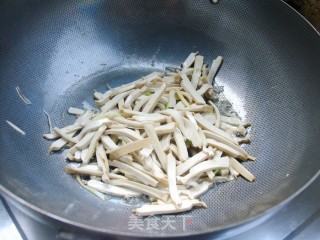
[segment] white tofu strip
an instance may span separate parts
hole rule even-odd
[[[214,82],[214,78],[223,60],[224,59],[220,56],[219,56],[214,60],[213,61],[207,77],[208,82],[211,86]]]
[[[145,216],[163,214],[169,214],[182,212],[190,210],[195,206],[199,207],[203,207],[205,208],[207,207],[205,203],[198,200],[184,200],[179,208],[176,207],[174,203],[163,204],[157,205],[143,205],[142,207],[138,208],[133,211],[135,215],[140,216]]]
[[[137,197],[141,196],[141,193],[129,189],[123,188],[125,187],[114,186],[109,184],[103,183],[99,181],[95,180],[89,180],[88,183],[88,185],[96,190],[109,195],[124,197]]]

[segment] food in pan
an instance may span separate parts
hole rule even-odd
[[[75,122],[71,125],[60,128],[54,127],[51,133],[44,134],[44,138],[55,141],[49,146],[49,152],[67,148],[67,159],[73,163],[66,166],[66,172],[75,175],[82,186],[103,200],[109,195],[124,197],[138,197],[142,195],[148,195],[151,204],[146,204],[134,210],[134,213],[140,216],[175,213],[189,210],[195,207],[206,207],[206,203],[199,200],[199,196],[207,191],[217,182],[226,182],[241,176],[252,182],[256,178],[240,162],[255,159],[239,145],[250,140],[246,133],[251,123],[242,121],[235,115],[225,114],[225,110],[221,112],[217,104],[219,100],[214,81],[215,76],[223,60],[220,56],[214,59],[210,67],[204,63],[204,57],[196,53],[191,53],[179,68],[168,67],[164,72],[153,72],[148,75],[127,84],[109,89],[106,93],[95,92],[94,97],[99,108],[91,107],[88,103],[84,103],[84,109],[70,107],[68,113],[76,116]]]

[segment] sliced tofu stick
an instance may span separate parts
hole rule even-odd
[[[235,158],[231,157],[230,158],[230,164],[232,168],[249,181],[252,182],[256,179],[255,178],[254,175],[247,170],[243,165],[238,162]]]
[[[81,151],[76,151],[75,153],[74,160],[78,161],[81,160]]]
[[[250,143],[251,140],[249,136],[245,136],[247,137],[237,137],[235,138],[239,144],[246,143]]]
[[[176,106],[175,90],[170,90],[169,93],[169,108],[174,108],[175,104]]]
[[[78,149],[82,149],[80,150],[87,148],[89,145],[94,135],[95,135],[96,131],[92,131],[94,132],[89,132],[74,146]]]
[[[235,126],[237,126],[242,125],[242,124],[241,120],[235,117],[233,117],[221,116],[221,121],[228,124]]]
[[[214,124],[216,121],[216,117],[214,113],[212,112],[203,112],[205,113],[201,113],[201,114],[206,120],[212,124]]]
[[[125,99],[122,99],[118,102],[117,106],[118,104],[118,109],[122,109],[123,108],[125,103],[124,100]]]
[[[174,203],[163,204],[157,205],[144,205],[141,207],[134,210],[133,211],[135,215],[140,216],[145,216],[163,214],[169,214],[183,212],[190,210],[194,207],[194,206],[207,208],[206,204],[205,203],[195,199],[196,200],[183,200],[181,206],[182,207],[177,208]]]
[[[135,84],[135,88],[141,88],[145,85],[146,85],[153,80],[156,79],[162,78],[164,75],[164,73],[155,71],[156,72],[153,72],[133,82]]]
[[[77,124],[73,124],[66,127],[62,128],[60,128],[60,131],[62,131],[67,134],[68,134],[75,131],[81,130],[84,127],[81,125]],[[54,140],[60,138],[60,135],[54,132],[52,128],[52,133],[44,134],[43,135],[44,138],[48,140]]]
[[[232,165],[230,160],[230,165],[229,170],[232,176],[236,177],[234,178],[239,178],[237,177],[241,174],[235,170],[230,166]]]
[[[123,99],[129,95],[133,90],[128,90],[130,91],[123,92],[117,95],[110,100],[105,103],[101,108],[101,110],[104,114],[105,113],[109,111],[115,107],[121,99]]]
[[[166,86],[167,84],[166,88],[166,92],[170,92],[172,90],[179,90],[179,91],[183,90],[181,86],[179,85],[175,86],[171,86],[169,87],[167,83]],[[167,103],[169,99],[166,99],[166,101]]]
[[[216,148],[222,151],[235,158],[238,158],[242,160],[247,160],[247,157],[233,148],[223,143],[215,141],[216,140],[211,139],[207,139],[207,141],[208,145]]]
[[[76,124],[84,126],[90,122],[90,120],[93,116],[93,112],[91,111],[86,110],[84,114],[80,115],[77,119],[74,124]]]
[[[119,157],[129,153],[134,152],[145,147],[149,146],[151,143],[151,142],[150,138],[142,138],[144,139],[137,140],[124,145],[120,147],[109,152],[111,159],[115,159],[119,158]]]
[[[159,169],[160,168],[161,170],[161,164],[158,160],[156,156],[155,152],[152,152],[150,157],[151,157],[153,164],[157,165]]]
[[[112,172],[110,172],[109,175],[110,179],[123,179],[128,180],[128,178],[122,175],[117,174]]]
[[[181,207],[181,203],[182,203],[178,192],[176,180],[176,160],[170,151],[169,154],[167,156],[167,171],[169,186],[169,190],[170,196],[177,208]]]
[[[77,174],[86,175],[91,175],[101,177],[103,174],[102,170],[100,169],[98,165],[94,164],[90,164],[83,166],[77,167],[70,164],[65,167],[65,171],[70,174],[79,175]]]
[[[223,157],[216,160],[217,161],[211,160],[209,160],[202,162],[190,169],[190,172],[185,176],[181,177],[177,177],[180,182],[184,184],[193,179],[198,177],[199,175],[211,170],[218,169],[229,168],[229,157]]]
[[[191,81],[194,88],[195,89],[196,89],[202,72],[203,60],[204,60],[203,56],[199,55],[198,54],[195,58],[194,67],[192,76],[192,80]]]
[[[122,85],[118,87],[108,91],[105,93],[103,98],[97,101],[96,102],[97,105],[101,106],[103,105],[112,99],[112,97],[120,95],[126,92],[132,92],[135,87],[135,83],[133,82],[128,84]]]
[[[239,152],[243,155],[246,156],[247,159],[251,160],[255,160],[255,158],[251,156],[242,148],[238,145],[232,143],[234,142],[231,142],[217,134],[214,133],[210,131],[205,130],[202,132],[204,132],[207,138],[213,139],[224,144],[225,144]]]
[[[85,160],[85,157],[88,153],[89,149],[87,147],[85,150],[84,148],[81,152],[81,159],[82,163],[84,158]]]
[[[176,158],[179,158],[178,149],[176,145],[174,144],[170,144],[169,148],[170,152],[171,150],[172,152]],[[180,162],[182,161],[177,161]]]
[[[186,59],[182,64],[182,68],[184,69],[188,68],[194,63],[196,55],[197,55],[197,51],[196,53],[190,53],[189,55]]]
[[[147,90],[147,87],[145,86],[140,89],[136,89],[129,94],[126,99],[124,103],[124,107],[127,108],[131,108],[131,107],[133,103],[136,99],[138,97],[142,94]]]
[[[231,134],[237,135],[241,134],[239,135],[245,136],[247,132],[245,128],[241,125],[237,127],[235,126],[233,126],[224,122],[221,122],[220,124],[220,128],[225,131]]]
[[[209,154],[207,152],[201,151],[178,166],[177,167],[177,175],[180,176],[187,172],[188,171],[194,166],[203,161],[209,158]]]
[[[105,104],[108,100],[114,96],[118,95],[126,91],[129,91],[135,88],[139,88],[144,86],[147,81],[150,81],[155,78],[163,76],[163,73],[157,72],[152,72],[152,73],[137,80],[120,86],[112,89],[113,90],[110,90],[104,94],[104,98],[99,100],[100,101],[96,101],[97,104],[101,106],[101,105]]]
[[[197,113],[204,113],[209,112],[210,114],[213,110],[213,107],[209,105],[199,105],[193,104],[189,106],[184,108],[184,109],[181,110],[186,111]]]
[[[205,129],[210,131],[220,136],[237,145],[238,145],[238,142],[234,139],[228,134],[222,130],[216,127],[209,122],[198,113],[199,114],[195,114],[195,118],[199,125],[200,126]]]
[[[195,186],[190,189],[189,190],[193,197],[196,198],[208,191],[211,186],[212,188],[213,182],[205,181],[204,181],[201,183],[197,185],[199,186]],[[210,172],[213,174],[213,173],[211,170]]]
[[[101,141],[105,148],[109,151],[111,151],[117,149],[118,147],[110,137],[108,136],[103,135],[102,137],[101,135]],[[126,163],[129,163],[133,161],[133,157],[130,155],[123,155],[118,158],[118,160],[119,160]],[[119,137],[121,137],[120,135]]]
[[[113,161],[109,161],[109,165],[113,167],[116,167],[127,172],[139,180],[143,183],[147,185],[150,185],[154,187],[158,184],[158,181],[147,174],[136,168],[127,164],[115,160]]]
[[[187,118],[183,118],[185,126],[187,130],[189,138],[188,136],[188,138],[191,142],[194,148],[195,147],[201,148],[203,146],[201,138],[196,128]]]
[[[190,94],[195,102],[196,103],[201,105],[202,104],[206,104],[205,100],[202,97],[196,90],[193,86],[188,78],[184,73],[180,73],[181,79],[182,77],[181,85],[186,92]]]
[[[54,127],[53,129],[56,134],[60,136],[65,140],[68,142],[76,144],[77,142],[78,144],[78,140],[71,137],[67,134],[59,129],[60,128]]]
[[[174,105],[174,110],[180,110],[178,111],[183,110],[185,109],[185,105],[180,101],[179,100],[175,106]]]
[[[214,82],[214,78],[223,60],[224,59],[220,56],[219,56],[214,60],[213,61],[207,77],[208,81],[208,83],[212,85]]]
[[[101,126],[106,125],[108,126],[113,123],[107,118],[102,118],[104,119],[98,119],[100,120],[93,121],[89,123],[83,128],[79,134],[79,135],[76,136],[77,140],[81,140],[87,133],[91,131],[95,131],[99,129]]]
[[[199,127],[192,113],[188,111],[186,111],[185,114],[189,120],[194,126],[196,129],[197,131],[199,128]]]
[[[81,180],[80,176],[78,175],[77,174],[76,178],[80,185],[87,190],[96,196],[103,201],[105,201],[107,198],[108,197],[104,194],[84,184],[84,180]]]
[[[71,107],[68,109],[68,113],[72,115],[81,115],[85,113],[85,110],[77,108]]]
[[[188,107],[190,104],[184,97],[181,91],[177,90],[176,89],[176,94],[178,98],[178,100],[179,98],[184,107]],[[176,106],[175,107],[176,109]]]
[[[184,162],[185,161],[188,159],[188,153],[187,149],[183,136],[181,132],[178,128],[176,128],[173,133],[173,135],[175,142],[177,146],[179,158],[179,160]]]
[[[184,124],[182,115],[179,112],[179,111],[171,109],[167,109],[167,110],[162,111],[159,113],[171,116],[177,124],[179,128],[185,137],[186,135],[187,137],[187,132],[185,127]]]
[[[98,106],[102,106],[103,105],[108,101],[110,100],[110,97],[112,90],[110,90],[108,91],[102,94],[104,95],[99,99],[98,99],[95,101]]]
[[[93,137],[90,143],[88,153],[83,160],[84,165],[85,164],[88,164],[91,158],[92,158],[96,148],[98,142],[100,138],[106,129],[106,126],[104,125],[100,127]]]
[[[128,197],[137,197],[141,196],[141,193],[129,189],[123,188],[125,187],[114,186],[109,184],[103,183],[99,181],[95,180],[89,180],[88,182],[88,186],[91,187],[96,190],[109,195],[118,196],[127,198]]]
[[[181,92],[180,90],[181,95],[191,104],[193,101],[192,97],[189,93],[182,90]]]
[[[161,190],[139,183],[122,179],[118,179],[114,180],[111,180],[110,184],[117,186],[120,186],[128,188],[133,190],[150,196],[155,198],[160,199],[164,201],[167,201],[169,194]]]
[[[119,144],[116,146],[121,147],[129,143],[133,142],[133,140],[125,136],[118,136],[118,138]],[[139,134],[141,133],[136,132]]]
[[[156,106],[155,110],[156,113],[157,111],[156,110],[159,109],[161,110],[159,111],[167,109],[165,105],[159,102],[158,102]]]
[[[107,183],[110,182],[109,175],[109,166],[107,157],[106,152],[102,144],[98,144],[97,148],[96,149],[96,157],[98,165],[102,170],[103,171],[102,180],[102,181]]]
[[[220,126],[221,119],[220,116],[220,112],[217,106],[211,101],[209,101],[209,103],[212,107],[213,106],[215,114],[216,119],[215,124],[215,125],[218,129]]]
[[[169,150],[170,146],[170,140],[172,139],[172,135],[173,134],[170,133],[162,135],[162,137],[160,141],[161,144],[164,151],[167,152]]]
[[[214,175],[213,171],[207,171],[206,174],[210,180],[213,180],[214,176],[215,178],[215,173]]]
[[[140,140],[144,138],[139,134],[136,132],[132,130],[127,128],[122,128],[124,129],[110,129],[106,130],[104,134],[107,135],[118,135],[116,136],[122,135],[128,137],[133,140]]]
[[[167,121],[170,117],[159,114],[153,113],[155,114],[141,115],[136,115],[132,116],[132,119],[139,122],[156,122],[163,123]]]
[[[175,84],[180,83],[180,78],[176,72],[174,75],[170,76],[165,76],[161,79],[163,79],[163,83],[164,82],[167,84]]]
[[[146,113],[142,113],[142,112],[129,109],[123,108],[121,110],[120,108],[120,113],[123,117],[127,118],[131,117],[135,115],[143,115],[141,116],[147,115]]]
[[[129,120],[123,117],[117,113],[115,112],[110,112],[106,114],[106,118],[107,117],[118,123],[127,125],[129,127],[139,129],[143,129],[144,125],[148,122],[141,122],[137,121]]]
[[[156,127],[155,126],[155,130],[157,134],[157,135],[162,136],[160,135],[172,133],[174,130],[175,129],[177,128],[177,124],[174,122],[166,124]]]
[[[114,142],[109,136],[104,135],[102,136],[101,137],[101,141],[103,145],[107,150],[111,151],[118,148],[118,147]]]
[[[147,113],[148,113],[152,112],[155,107],[158,103],[161,97],[164,93],[166,88],[166,84],[164,82],[159,89],[152,95],[150,99],[144,107],[142,111],[142,112]]]
[[[158,157],[163,169],[167,169],[167,157],[162,147],[156,132],[154,126],[150,124],[146,124],[145,127],[145,131],[147,135],[150,139],[153,145],[155,151]]]
[[[198,130],[199,135],[201,139],[202,143],[203,146],[207,146],[207,139],[202,129],[200,127]]]
[[[142,149],[141,150],[139,153],[139,156],[141,156],[141,158],[148,158],[151,154],[153,150],[153,147],[152,146],[148,146],[146,147],[145,147]]]
[[[203,64],[202,69],[202,75],[203,77],[207,77],[208,73],[209,73],[208,64]]]
[[[200,89],[197,90],[197,91],[202,97],[208,90],[213,88],[213,86],[209,84],[203,84]]]
[[[191,76],[193,74],[194,70],[194,68],[185,68],[187,69],[183,69],[180,71],[184,72],[187,76]]]
[[[57,151],[64,147],[68,142],[65,139],[61,138],[57,140],[52,143],[49,147],[48,151],[49,153],[53,151]],[[72,132],[68,134],[71,138],[77,131],[72,131]]]
[[[133,109],[134,111],[138,111],[150,100],[151,96],[151,95],[149,96],[144,96],[140,99],[136,101],[135,102]]]

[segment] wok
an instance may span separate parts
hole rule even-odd
[[[0,78],[1,82],[0,97],[0,126],[1,130],[0,153],[0,176],[1,190],[5,197],[30,213],[41,215],[45,221],[53,221],[101,234],[114,234],[122,236],[182,236],[216,232],[234,227],[260,217],[269,215],[298,194],[319,174],[320,162],[320,111],[318,105],[320,101],[320,47],[319,34],[299,15],[282,2],[277,0],[253,1],[222,0],[217,4],[211,4],[209,0],[192,1],[173,0],[169,1],[89,1],[11,1],[0,2]],[[191,51],[199,51],[209,62],[218,55],[224,56],[225,61],[216,78],[217,84],[225,86],[225,95],[244,119],[250,120],[253,124],[251,131],[252,143],[244,148],[257,158],[256,162],[243,163],[258,178],[252,185],[243,179],[216,186],[200,198],[208,204],[208,209],[197,209],[175,216],[175,228],[143,230],[130,229],[129,222],[132,217],[131,211],[140,202],[128,203],[115,197],[104,203],[80,187],[74,178],[64,172],[65,160],[62,154],[47,154],[48,142],[42,139],[42,134],[48,132],[47,120],[42,110],[49,111],[55,126],[61,127],[72,122],[73,118],[66,113],[69,106],[81,107],[81,101],[92,102],[93,89],[106,91],[106,82],[113,86],[134,80],[143,75],[166,66],[178,66]],[[18,85],[33,104],[27,105],[22,102],[14,90]],[[16,132],[6,124],[5,120],[11,121],[26,132],[25,136]],[[179,216],[191,218],[186,227]],[[153,217],[161,222],[166,216]]]

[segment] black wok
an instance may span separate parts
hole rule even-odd
[[[209,0],[189,1],[176,0],[166,1],[89,1],[11,1],[0,2],[0,103],[0,126],[1,130],[0,151],[0,188],[6,199],[46,220],[50,219],[93,232],[131,236],[180,236],[216,232],[248,222],[258,217],[269,215],[295,196],[319,175],[320,137],[320,35],[300,16],[281,1],[247,1],[223,0],[214,6]],[[49,143],[42,139],[42,134],[48,131],[47,121],[42,109],[49,112],[55,125],[61,127],[72,122],[73,118],[66,113],[69,106],[80,107],[82,100],[92,102],[93,89],[106,90],[106,80],[112,86],[131,81],[156,69],[162,69],[166,66],[177,66],[191,51],[200,51],[209,62],[218,55],[224,56],[225,61],[216,78],[217,84],[225,86],[225,94],[242,117],[253,122],[251,133],[252,143],[244,148],[257,158],[256,162],[244,163],[257,178],[256,182],[251,184],[242,179],[217,186],[201,197],[208,205],[208,209],[197,209],[175,216],[175,229],[149,230],[130,229],[131,209],[139,203],[129,204],[119,198],[103,202],[81,188],[73,177],[64,172],[65,160],[62,154],[48,155],[47,150]],[[32,102],[29,106],[22,102],[14,90],[18,85]],[[26,135],[22,136],[7,125],[5,120],[9,120],[24,130]],[[181,217],[191,218],[186,227]],[[156,217],[158,222],[166,217]]]

